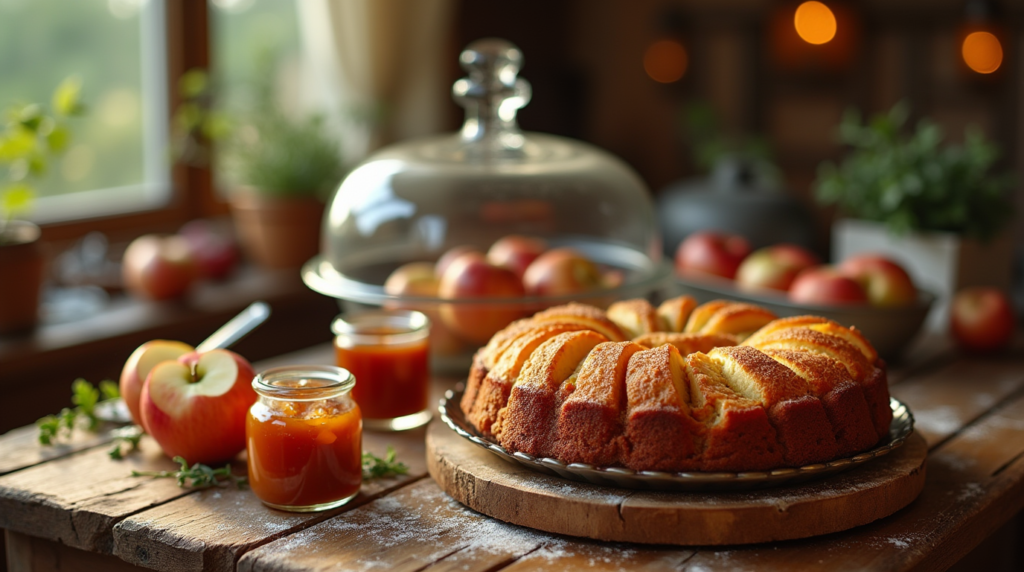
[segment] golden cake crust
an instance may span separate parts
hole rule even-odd
[[[753,305],[718,300],[696,307],[682,296],[655,308],[644,300],[616,302],[608,312],[582,304],[559,306],[515,322],[494,336],[475,356],[461,405],[470,424],[509,450],[572,462],[654,471],[759,471],[817,463],[867,450],[887,436],[892,418],[884,363],[859,331],[816,316],[777,319],[768,311]]]

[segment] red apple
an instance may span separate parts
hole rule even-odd
[[[152,340],[141,345],[130,355],[122,370],[119,383],[121,396],[129,410],[135,423],[141,425],[142,421],[139,403],[144,384],[151,370],[158,364],[165,361],[174,361],[184,355],[194,351],[193,347],[182,342],[166,340]]]
[[[675,261],[676,270],[683,275],[713,275],[733,279],[742,260],[751,253],[751,248],[746,239],[741,236],[710,231],[701,231],[689,235],[679,246],[676,252]]]
[[[144,428],[158,443],[168,457],[181,456],[191,463],[211,464],[232,458],[245,448],[245,419],[248,410],[258,397],[251,385],[255,375],[252,366],[244,358],[228,350],[218,349],[202,353],[192,352],[181,356],[178,360],[161,362],[152,369],[143,388],[140,404]]]
[[[393,296],[435,298],[439,296],[439,280],[435,273],[435,264],[428,262],[411,262],[403,265],[393,271],[385,282],[384,287],[385,293]],[[460,353],[465,349],[463,343],[446,327],[439,313],[439,305],[430,302],[418,303],[401,301],[403,302],[389,302],[384,305],[389,308],[416,310],[424,313],[431,320],[430,337],[431,351],[439,354],[448,355]]]
[[[959,345],[966,349],[982,352],[988,352],[1001,349],[1007,345],[1013,334],[1016,324],[1016,318],[1011,304],[1007,296],[999,289],[983,287],[965,288],[956,293],[952,302],[950,318],[952,332]]]
[[[515,235],[508,235],[495,242],[488,251],[486,255],[488,261],[492,264],[513,270],[521,279],[529,265],[547,250],[546,242],[538,238]]]
[[[435,272],[439,280],[443,276],[448,267],[451,263],[462,255],[468,253],[480,253],[479,250],[471,246],[462,245],[453,247],[441,255],[435,263]]]
[[[862,303],[867,302],[867,298],[861,286],[851,278],[839,272],[834,268],[826,266],[820,266],[805,270],[799,274],[793,282],[789,290],[789,299],[798,303],[824,305]]]
[[[215,280],[222,280],[231,274],[237,266],[240,258],[239,250],[236,242],[230,234],[219,229],[210,221],[203,219],[196,219],[185,224],[178,233],[187,242],[193,257],[196,261],[199,275],[204,278]]]
[[[589,259],[579,252],[571,248],[557,248],[544,253],[528,267],[523,277],[523,284],[528,294],[535,296],[560,296],[574,294],[603,287],[605,283],[605,277],[597,266]]]
[[[143,235],[130,243],[123,257],[123,278],[126,289],[134,295],[144,298],[156,300],[165,300],[182,296],[188,289],[197,275],[197,267],[191,250],[185,239],[179,236]]]
[[[437,297],[440,280],[435,271],[435,264],[428,262],[413,262],[399,266],[390,274],[384,284],[385,293],[394,296]]]
[[[912,304],[917,300],[918,293],[913,281],[904,268],[895,262],[883,256],[875,254],[859,254],[846,259],[838,266],[838,270],[856,280],[863,288],[871,305],[883,307],[891,307]]]
[[[820,260],[813,254],[799,246],[790,244],[780,244],[760,249],[747,256],[739,265],[735,278],[738,288],[747,291],[770,289],[786,291],[800,272],[806,269],[820,264]]]
[[[525,293],[522,282],[511,270],[490,264],[481,253],[469,252],[458,257],[448,266],[441,278],[438,295],[446,299],[494,299],[498,304],[478,303],[443,304],[439,310],[445,325],[468,341],[477,344],[484,344],[499,330],[524,314],[523,309],[514,303],[515,299],[523,297]]]

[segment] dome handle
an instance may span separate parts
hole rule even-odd
[[[487,38],[472,42],[460,55],[460,64],[468,73],[470,77],[458,79],[453,85],[452,91],[454,100],[466,110],[465,121],[461,130],[461,137],[466,142],[478,142],[480,151],[486,154],[518,154],[522,152],[523,137],[516,121],[516,113],[530,102],[532,92],[529,82],[516,76],[523,65],[523,53],[510,42],[496,38]]]

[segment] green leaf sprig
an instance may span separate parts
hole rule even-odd
[[[148,476],[156,478],[175,478],[179,487],[186,488],[205,488],[215,486],[221,486],[222,483],[231,482],[239,489],[244,489],[249,481],[246,477],[239,477],[232,474],[230,463],[218,469],[211,468],[210,466],[198,463],[189,466],[188,462],[181,456],[176,456],[173,460],[180,464],[180,469],[173,471],[132,471],[131,476],[135,477]]]
[[[368,480],[390,476],[403,475],[408,473],[409,467],[396,459],[397,455],[395,449],[388,445],[384,459],[369,452],[362,453],[362,472],[364,480]]]
[[[108,454],[111,459],[118,460],[122,460],[125,454],[138,450],[141,439],[145,433],[142,427],[137,425],[131,425],[114,430],[111,434],[113,438],[111,449],[108,450]]]
[[[36,423],[39,428],[38,441],[43,445],[53,445],[57,439],[70,437],[74,429],[80,425],[89,431],[95,431],[101,421],[95,414],[96,407],[100,402],[119,398],[119,392],[117,384],[109,380],[101,381],[98,388],[85,380],[80,378],[74,381],[72,385],[72,403],[76,406],[71,408],[64,408],[57,415],[49,415],[40,419]]]

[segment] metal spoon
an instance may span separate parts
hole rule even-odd
[[[231,346],[265,321],[270,316],[270,306],[264,302],[258,301],[253,303],[239,314],[226,323],[196,347],[196,352],[205,352],[215,349],[223,349]]]
[[[261,300],[253,303],[240,313],[222,326],[197,346],[196,351],[201,353],[216,349],[226,349],[241,339],[266,320],[270,314],[270,306]],[[130,414],[122,399],[100,402],[95,409],[96,416],[103,420],[118,423],[127,423],[131,422]]]

